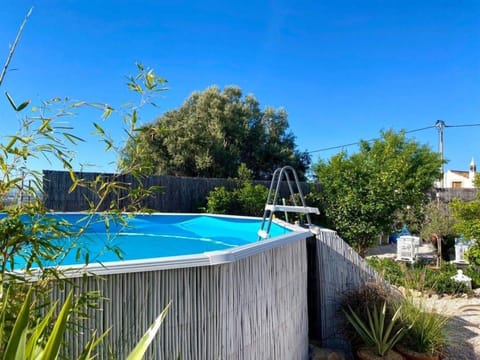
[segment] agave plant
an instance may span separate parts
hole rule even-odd
[[[391,318],[387,321],[386,312],[387,314],[387,304],[385,301],[379,310],[374,303],[373,311],[367,310],[368,323],[365,323],[349,305],[348,307],[348,311],[344,311],[346,318],[364,342],[366,346],[374,350],[375,354],[380,356],[384,356],[393,349],[393,348],[401,339],[404,336],[406,329],[402,327],[395,331],[395,325],[401,314],[401,306],[397,309]]]

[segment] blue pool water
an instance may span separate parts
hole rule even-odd
[[[99,219],[94,219],[83,235],[76,239],[59,239],[53,240],[59,245],[67,249],[72,248],[66,257],[60,261],[61,265],[85,264],[85,255],[88,251],[88,263],[105,262],[154,258],[171,256],[190,255],[219,250],[226,250],[231,248],[256,242],[261,220],[254,218],[246,218],[200,215],[188,215],[148,214],[131,217],[126,217],[126,226],[110,222],[108,231],[103,220]],[[77,214],[60,213],[48,216],[60,218],[80,227],[85,222],[85,214]],[[269,236],[274,237],[290,233],[290,230],[273,223]],[[120,249],[121,257],[113,249]],[[16,268],[21,267],[21,263],[17,262]]]

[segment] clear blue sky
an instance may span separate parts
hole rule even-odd
[[[0,11],[0,56],[2,66],[18,28],[31,5],[34,9],[13,59],[10,71],[0,90],[0,135],[15,133],[18,122],[8,107],[3,92],[8,90],[18,101],[28,98],[35,104],[55,96],[110,103],[115,107],[132,97],[125,87],[125,76],[135,73],[134,63],[138,61],[153,68],[169,81],[169,90],[157,101],[159,109],[143,112],[142,122],[150,121],[165,111],[179,107],[191,92],[216,84],[221,87],[236,84],[246,93],[253,93],[263,106],[284,107],[289,114],[289,122],[300,150],[317,150],[377,137],[381,129],[413,130],[434,125],[437,119],[443,119],[447,125],[480,124],[480,1],[407,1],[369,1],[144,1],[19,0],[3,2]],[[480,167],[480,127],[445,128],[445,157],[450,160],[445,169],[467,169],[471,158],[475,158]],[[108,157],[98,141],[91,140],[80,148],[77,159],[81,163],[93,163],[99,165],[89,170],[112,170],[114,158]],[[91,122],[99,119],[89,112],[71,120],[80,135],[89,138]],[[410,135],[438,150],[438,131],[433,127]],[[123,137],[117,118],[103,124],[120,141]],[[327,159],[340,149],[312,153],[314,163],[319,157]],[[60,168],[39,160],[33,166],[40,168]],[[348,147],[349,152],[357,151],[355,147]]]

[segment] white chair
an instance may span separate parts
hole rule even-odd
[[[420,245],[420,238],[415,236],[404,235],[397,238],[397,254],[396,261],[408,261],[412,263],[416,261],[416,258],[418,254],[418,249]]]

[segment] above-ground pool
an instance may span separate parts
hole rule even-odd
[[[189,266],[210,265],[232,261],[278,245],[278,241],[286,243],[305,236],[306,230],[286,224],[272,223],[269,239],[259,241],[257,233],[262,220],[257,218],[199,214],[146,214],[124,215],[125,223],[110,221],[108,227],[101,216],[89,216],[83,213],[55,213],[47,216],[63,220],[79,228],[89,221],[86,231],[79,237],[72,239],[67,238],[53,240],[65,249],[72,248],[58,264],[51,264],[76,268],[85,266],[85,254],[88,254],[88,269],[97,273],[110,273],[127,267],[131,271],[143,271],[147,267],[158,269]],[[22,266],[20,261],[15,267],[19,270]],[[79,257],[79,248],[83,254]]]
[[[313,235],[307,229],[278,222],[272,223],[270,239],[257,240],[261,219],[255,218],[194,214],[141,214],[133,216],[126,215],[127,227],[110,222],[108,237],[104,221],[93,217],[87,232],[77,239],[56,239],[60,245],[72,249],[69,254],[60,264],[65,266],[64,276],[70,278],[59,286],[53,282],[50,294],[52,300],[65,301],[69,291],[97,291],[101,296],[97,309],[90,308],[81,329],[97,329],[99,333],[109,330],[103,342],[110,346],[98,346],[98,359],[124,358],[131,350],[168,303],[172,305],[157,335],[144,356],[149,359],[172,359],[180,357],[184,359],[260,359],[303,360],[308,358],[307,238]],[[81,331],[66,340],[65,358],[78,358],[91,337],[89,331]],[[85,213],[56,213],[49,215],[81,226]],[[88,266],[76,260],[76,250],[83,247],[89,250],[91,255]],[[117,246],[122,250],[123,260],[107,247]],[[102,276],[82,276],[86,272]]]

